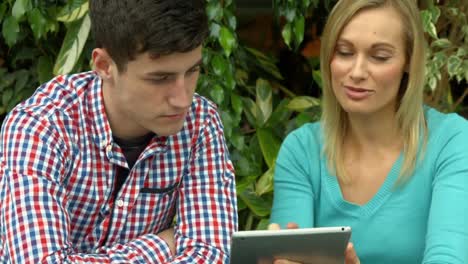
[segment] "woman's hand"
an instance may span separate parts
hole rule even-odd
[[[273,264],[301,264],[301,263],[288,260],[282,259],[281,259],[274,260]],[[280,230],[281,228],[279,224],[273,223],[268,226],[268,230]],[[297,229],[298,227],[299,226],[295,223],[294,223],[291,222],[287,224],[287,229]]]
[[[355,251],[354,246],[350,241],[350,244],[349,242],[345,251],[345,264],[360,264],[360,261]],[[274,264],[302,264],[300,263],[288,260],[280,259],[274,261]],[[279,230],[281,229],[279,225],[277,224],[273,223],[269,225],[268,230]],[[287,229],[294,229],[298,228],[298,224],[291,222],[287,224]]]
[[[360,261],[355,251],[353,243],[349,242],[346,249],[345,254],[345,264],[360,264]]]

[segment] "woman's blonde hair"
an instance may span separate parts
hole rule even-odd
[[[395,9],[401,17],[405,33],[406,58],[408,65],[408,73],[404,74],[401,82],[396,113],[400,131],[403,136],[404,152],[403,164],[398,183],[405,182],[412,174],[418,160],[418,154],[421,147],[425,145],[427,130],[425,123],[423,104],[423,93],[425,78],[425,58],[426,54],[423,29],[420,14],[415,0],[340,0],[335,6],[330,14],[323,33],[320,53],[322,80],[323,78],[323,111],[321,120],[325,142],[324,150],[328,163],[328,168],[344,182],[350,181],[343,166],[343,141],[348,125],[347,116],[337,100],[332,88],[330,66],[335,50],[335,45],[345,25],[361,10],[389,6]]]

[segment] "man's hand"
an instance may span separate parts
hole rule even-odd
[[[176,249],[175,248],[175,241],[174,232],[174,228],[171,227],[159,233],[158,236],[166,242],[171,252],[172,256],[175,256]]]
[[[355,251],[354,246],[350,241],[347,246],[345,253],[345,264],[360,264],[360,261]],[[274,264],[302,264],[300,263],[282,259],[274,260]],[[279,230],[281,229],[279,225],[274,223],[273,223],[269,225],[268,230]],[[294,229],[298,228],[298,224],[291,222],[287,224],[287,229]]]

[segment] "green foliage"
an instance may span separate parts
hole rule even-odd
[[[461,105],[463,101],[468,94],[468,21],[467,15],[468,7],[468,1],[446,1],[445,5],[439,5],[429,2],[427,9],[422,11],[423,23],[425,30],[428,34],[429,50],[429,56],[426,68],[427,74],[428,102],[445,111],[466,111],[466,106]],[[455,81],[460,84],[462,91],[454,91],[450,83]]]
[[[43,1],[23,0],[7,0],[0,3],[0,21],[2,21],[2,38],[0,42],[0,96],[2,100],[0,106],[0,115],[4,114],[21,101],[30,96],[40,83],[47,81],[55,75],[84,69],[88,69],[89,52],[85,52],[89,29],[89,20],[86,15],[87,11],[87,0],[64,1],[50,0]],[[77,31],[75,24],[84,24],[88,27]],[[65,35],[65,43],[63,40]],[[69,43],[74,41],[77,43]]]
[[[320,115],[320,99],[304,95],[310,94],[305,90],[297,94],[284,85],[284,77],[278,68],[278,59],[271,55],[247,46],[240,41],[237,31],[236,0],[206,0],[210,34],[203,51],[203,70],[199,81],[198,92],[208,97],[218,105],[223,122],[228,145],[236,172],[240,229],[263,229],[267,227],[273,195],[273,179],[274,165],[282,140],[291,130],[311,121],[317,120]],[[4,114],[20,101],[29,96],[39,84],[45,82],[54,75],[89,69],[91,45],[89,39],[90,26],[87,0],[57,1],[7,0],[0,3],[0,17],[3,37],[0,41],[0,114]],[[430,47],[428,70],[428,94],[434,105],[446,110],[460,110],[463,106],[462,101],[468,90],[462,84],[468,81],[468,30],[466,14],[467,6],[459,1],[447,1],[442,5],[435,5],[432,0],[426,0],[428,4],[422,13]],[[316,23],[317,10],[330,10],[336,0],[273,0],[273,7],[284,42],[293,52],[299,52],[308,23]],[[321,87],[321,78],[319,70],[312,70],[311,77],[317,87]],[[450,86],[455,81],[463,91],[457,91]],[[455,101],[454,94],[460,95]]]

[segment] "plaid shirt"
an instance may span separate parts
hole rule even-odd
[[[221,121],[213,104],[198,95],[194,96],[192,106],[182,130],[176,135],[165,137],[154,137],[139,157],[114,201],[112,191],[118,168],[128,166],[121,149],[113,140],[109,123],[105,113],[102,94],[102,81],[94,71],[67,76],[60,76],[41,86],[32,97],[12,110],[4,122],[1,133],[0,156],[0,263],[228,263],[231,234],[237,229],[236,197],[233,168],[224,139]],[[175,215],[175,225],[176,255],[172,257],[168,246],[157,234],[173,224]]]

